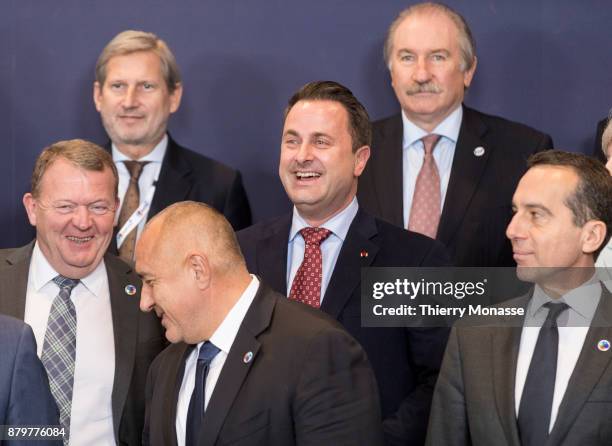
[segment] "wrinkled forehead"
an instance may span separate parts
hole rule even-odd
[[[115,178],[110,168],[105,166],[103,171],[89,170],[79,166],[66,159],[60,158],[49,165],[43,175],[40,182],[39,191],[40,195],[48,198],[72,200],[79,202],[83,201],[88,203],[100,200],[107,200],[113,201],[115,197]]]
[[[419,9],[406,16],[398,25],[394,31],[393,36],[393,42],[397,40],[399,44],[405,43],[406,40],[412,37],[412,33],[416,30],[426,29],[428,32],[419,36],[420,38],[424,37],[434,41],[440,41],[442,37],[446,38],[450,43],[458,44],[460,31],[453,19],[445,12],[437,9],[429,8],[424,9]],[[415,44],[420,43],[415,41]]]

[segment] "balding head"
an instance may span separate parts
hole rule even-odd
[[[166,330],[166,336],[172,342],[197,343],[208,339],[222,321],[246,288],[251,280],[233,230],[225,218],[214,209],[202,203],[182,202],[174,204],[155,216],[146,226],[136,248],[136,270],[143,280],[141,307],[143,311],[155,310]]]
[[[241,268],[246,268],[234,231],[225,217],[213,208],[205,204],[191,201],[186,201],[171,205],[155,216],[147,225],[142,235],[143,239],[150,231],[152,244],[146,243],[144,247],[151,247],[155,256],[162,256],[169,261],[175,260],[180,263],[189,252],[198,251],[207,255],[212,266],[217,273],[226,274]]]

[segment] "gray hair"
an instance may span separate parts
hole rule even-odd
[[[468,71],[474,65],[476,54],[475,42],[471,31],[465,19],[457,12],[448,6],[440,3],[428,2],[413,5],[401,11],[391,24],[388,29],[384,45],[384,58],[388,68],[390,68],[393,43],[392,41],[394,33],[401,23],[408,17],[414,14],[426,12],[437,12],[445,15],[456,25],[459,35],[459,44],[461,51],[461,64],[460,68],[462,72]]]

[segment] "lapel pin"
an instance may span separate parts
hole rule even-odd
[[[609,341],[605,339],[601,340],[600,340],[598,344],[598,349],[603,352],[607,351],[610,349],[610,345],[611,346]]]
[[[125,293],[131,296],[135,295],[137,291],[137,287],[131,284],[129,284],[125,286]]]
[[[365,250],[361,250],[360,253],[360,257],[363,258],[367,258],[368,256],[368,252]]]
[[[480,157],[484,155],[485,151],[485,149],[481,146],[479,146],[475,148],[473,152],[476,157]]]
[[[243,362],[246,364],[250,362],[253,358],[253,353],[250,351],[246,353],[245,354],[243,358]]]

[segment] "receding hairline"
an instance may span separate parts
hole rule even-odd
[[[408,19],[417,16],[443,16],[453,23],[457,36],[456,41],[460,51],[461,61],[461,72],[467,72],[474,66],[476,59],[476,48],[475,41],[468,23],[461,14],[445,4],[433,2],[424,2],[409,6],[400,12],[395,18],[388,29],[384,44],[383,50],[385,62],[388,68],[391,67],[393,47],[393,41],[398,28]]]

